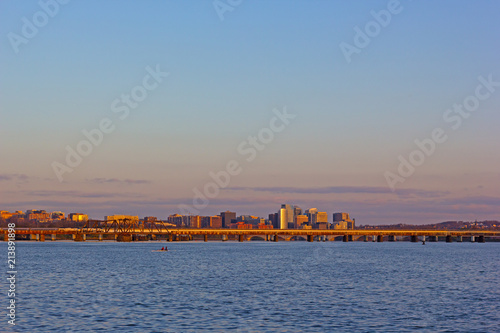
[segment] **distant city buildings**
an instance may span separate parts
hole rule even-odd
[[[355,220],[351,220],[348,213],[344,213],[340,212],[342,213],[334,213],[333,216],[333,229],[354,229],[355,227]]]
[[[126,215],[113,215],[109,216],[105,216],[105,220],[109,222],[110,221],[126,220],[130,220],[132,224],[133,223],[137,223],[139,222],[139,218],[138,216]]]
[[[268,219],[252,215],[241,215],[237,216],[236,212],[228,211],[222,212],[218,215],[210,216],[173,214],[163,221],[154,216],[146,216],[142,219],[134,215],[110,215],[104,216],[104,220],[109,222],[127,220],[133,223],[147,225],[158,223],[178,228],[208,228],[219,229],[224,228],[245,229],[355,229],[355,221],[350,218],[348,213],[333,213],[333,223],[328,222],[328,213],[319,211],[315,208],[310,208],[304,211],[298,206],[290,204],[282,204],[280,209],[275,213],[268,214]],[[56,223],[61,226],[81,225],[89,220],[89,215],[81,213],[71,213],[67,215],[61,211],[48,212],[44,210],[32,209],[25,212],[17,211],[13,213],[4,210],[0,212],[0,218],[4,221],[14,220],[30,223]]]

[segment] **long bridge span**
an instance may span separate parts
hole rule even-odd
[[[407,238],[414,242],[419,241],[437,241],[439,237],[444,238],[447,242],[462,241],[464,237],[473,241],[484,242],[487,237],[495,238],[500,237],[500,231],[481,230],[410,230],[356,229],[352,230],[330,229],[323,230],[315,229],[217,229],[177,228],[161,221],[144,223],[140,224],[135,221],[125,219],[112,221],[89,220],[83,227],[77,228],[15,228],[16,237],[23,235],[33,240],[44,241],[47,236],[54,240],[63,235],[70,235],[72,239],[76,241],[114,239],[118,241],[151,240],[164,239],[168,241],[193,240],[197,238],[204,241],[213,240],[227,240],[231,238],[241,241],[259,239],[267,241],[291,240],[324,241],[329,241],[341,238],[344,242],[359,240],[381,242],[385,240],[394,241],[398,239]],[[8,229],[3,227],[4,240],[8,240]]]

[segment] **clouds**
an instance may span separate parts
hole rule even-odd
[[[99,184],[125,184],[129,185],[148,184],[152,182],[148,180],[139,179],[133,180],[135,179],[127,179],[107,178],[94,178],[90,179],[85,180],[90,183]]]
[[[28,181],[29,178],[30,177],[24,174],[0,174],[0,181],[15,181],[24,182]]]
[[[393,193],[389,188],[385,187],[355,186],[332,186],[328,187],[231,187],[227,190],[242,191],[254,191],[261,192],[284,193],[309,194],[377,194],[375,195],[384,194],[391,194]],[[435,191],[415,189],[401,189],[394,192],[400,196],[409,197],[413,196],[418,197],[440,197],[449,194],[449,192],[443,191]]]

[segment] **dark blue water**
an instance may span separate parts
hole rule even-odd
[[[31,332],[83,332],[94,331],[117,332],[192,332],[196,331],[273,332],[353,332],[500,332],[500,243],[429,243],[425,245],[404,242],[388,243],[297,242],[193,243],[168,243],[168,253],[150,252],[166,243],[130,243],[18,242],[17,247],[18,280],[17,321],[14,331]],[[1,331],[12,330],[7,323],[6,309]],[[7,305],[5,290],[0,300],[4,309]],[[0,249],[7,257],[6,243],[2,243]]]

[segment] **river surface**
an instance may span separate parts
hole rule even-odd
[[[500,332],[500,243],[432,243],[386,242],[382,243],[302,242],[188,242],[168,243],[169,253],[151,252],[167,243],[153,242],[136,243],[47,241],[42,242],[17,242],[17,323],[14,328],[7,324],[6,309],[0,331],[45,332],[264,332]],[[1,298],[3,310],[8,304],[5,281]],[[7,258],[7,246],[2,242],[0,250]]]

